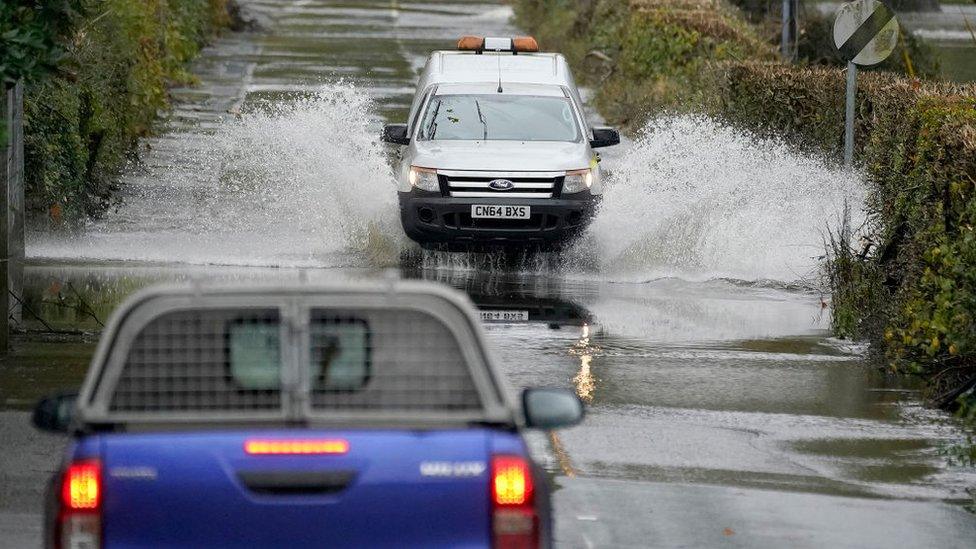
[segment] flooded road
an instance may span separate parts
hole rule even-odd
[[[11,448],[0,462],[0,545],[30,546],[39,538],[40,492],[61,440],[31,432],[24,409],[40,394],[79,383],[101,324],[123,297],[152,282],[212,279],[340,281],[390,277],[433,279],[465,291],[482,310],[515,312],[516,322],[485,322],[496,356],[514,388],[548,384],[573,388],[589,406],[584,425],[553,435],[532,435],[532,449],[556,479],[557,542],[565,547],[678,546],[968,546],[976,532],[976,519],[961,508],[976,472],[949,464],[939,451],[962,437],[950,418],[921,407],[915,387],[904,380],[887,379],[863,363],[861,347],[827,337],[828,318],[815,279],[823,229],[864,198],[859,177],[795,154],[776,142],[750,140],[710,120],[688,117],[656,119],[641,137],[603,155],[612,176],[600,215],[581,244],[560,256],[533,256],[514,264],[492,257],[419,253],[403,237],[397,220],[389,150],[375,139],[383,120],[401,121],[410,102],[417,70],[430,50],[448,47],[461,34],[513,35],[509,8],[495,3],[267,0],[243,3],[264,30],[224,37],[194,65],[202,84],[173,92],[177,103],[128,176],[119,205],[101,219],[72,230],[37,227],[28,238],[24,324],[73,332],[44,341],[18,342],[13,359],[0,366],[0,432]]]

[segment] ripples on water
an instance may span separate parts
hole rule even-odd
[[[209,133],[187,132],[163,137],[178,142],[174,156],[151,152],[143,160],[143,169],[129,176],[120,207],[72,238],[34,234],[29,239],[29,256],[50,258],[157,261],[178,263],[316,267],[396,265],[403,250],[416,250],[399,228],[394,179],[385,146],[380,143],[368,93],[349,84],[324,85],[317,93],[254,106],[235,120],[228,120]],[[601,211],[583,241],[558,257],[547,253],[518,260],[516,270],[590,276],[597,270],[601,278],[638,281],[673,276],[695,280],[718,278],[791,282],[814,273],[826,228],[838,224],[845,202],[863,204],[864,188],[856,174],[829,167],[814,157],[799,155],[777,141],[754,139],[704,117],[680,116],[651,121],[632,145],[604,161],[610,175]],[[512,269],[512,264],[492,255],[420,253],[422,267],[457,270]]]

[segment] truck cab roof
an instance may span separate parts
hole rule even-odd
[[[421,78],[421,87],[444,82],[483,82],[498,81],[500,75],[503,83],[521,83],[546,84],[571,87],[575,86],[567,61],[560,53],[531,53],[489,52],[480,53],[467,51],[435,51],[430,56]]]

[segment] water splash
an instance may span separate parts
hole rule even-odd
[[[828,227],[838,227],[846,202],[859,217],[866,189],[857,173],[827,166],[820,158],[798,154],[779,141],[751,137],[707,118],[693,116],[665,117],[649,123],[634,144],[613,163],[602,207],[586,238],[573,252],[581,257],[595,249],[600,271],[609,278],[639,280],[673,276],[695,280],[721,278],[791,282],[814,274],[824,251],[823,236]]]
[[[143,158],[142,167],[127,176],[120,206],[75,236],[34,234],[29,238],[28,253],[30,257],[273,266],[340,266],[363,263],[394,264],[403,238],[397,222],[394,177],[370,116],[371,103],[368,94],[347,83],[323,85],[316,93],[295,96],[272,103],[255,105],[235,120],[221,123],[211,132],[190,130],[162,136],[150,142],[154,149]]]
[[[609,153],[605,163],[612,172],[599,215],[582,241],[564,254],[531,254],[515,261],[499,255],[418,252],[399,227],[394,179],[387,154],[379,140],[368,93],[349,84],[337,83],[324,86],[316,92],[254,106],[237,119],[223,122],[208,132],[190,129],[155,138],[139,169],[128,174],[120,206],[74,235],[34,233],[29,236],[28,255],[34,258],[290,267],[370,267],[394,265],[411,254],[421,268],[457,271],[478,270],[550,273],[628,281],[674,276],[692,280],[721,278],[791,282],[809,275],[817,268],[825,228],[837,225],[845,202],[863,204],[864,186],[855,173],[828,167],[817,158],[796,154],[780,142],[751,138],[706,118],[683,116],[653,120],[632,145]]]

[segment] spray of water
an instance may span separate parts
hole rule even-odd
[[[857,173],[830,167],[818,158],[798,154],[780,142],[750,137],[707,118],[691,116],[663,118],[650,122],[635,143],[613,164],[601,210],[588,235],[573,252],[579,257],[595,252],[601,273],[612,278],[637,280],[673,276],[694,279],[731,278],[751,281],[758,280],[795,281],[813,274],[824,251],[822,238],[828,227],[838,227],[846,203],[858,217],[865,197],[865,187]]]
[[[575,247],[560,254],[531,254],[518,259],[480,254],[417,253],[399,229],[393,173],[371,113],[370,95],[348,83],[326,84],[315,93],[253,106],[237,119],[218,124],[210,131],[188,130],[159,137],[139,168],[128,176],[119,207],[75,235],[37,233],[30,235],[28,253],[33,258],[305,267],[370,267],[396,265],[405,249],[426,269],[511,271],[598,275],[614,280],[644,280],[662,277],[795,281],[815,271],[825,229],[838,224],[845,203],[863,204],[864,187],[855,173],[829,167],[814,157],[798,155],[780,142],[751,138],[704,117],[667,117],[651,122],[636,141],[605,161],[610,170],[603,205],[588,234]]]
[[[242,265],[306,266],[341,266],[366,262],[382,264],[395,261],[402,238],[397,224],[394,179],[375,128],[371,125],[369,96],[350,84],[338,83],[324,86],[315,93],[252,107],[236,120],[226,121],[207,134],[191,131],[160,137],[139,171],[128,175],[120,206],[73,237],[33,234],[29,242],[29,255],[39,257]]]

